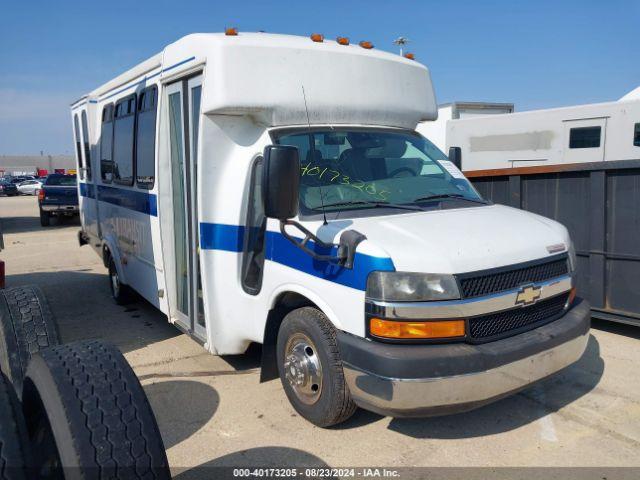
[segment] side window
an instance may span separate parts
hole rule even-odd
[[[633,145],[639,147],[640,147],[640,123],[636,123],[634,127],[634,138]]]
[[[89,137],[87,117],[86,111],[83,110],[81,115],[82,129],[83,138],[84,156],[84,161],[86,169],[86,177],[88,181],[92,181],[92,168],[90,150]]]
[[[101,125],[100,150],[100,168],[101,178],[103,183],[111,183],[113,179],[113,115],[114,111],[113,104],[109,104],[104,107],[102,112]]]
[[[157,109],[157,87],[153,86],[142,91],[138,99],[138,112],[136,138],[136,180],[139,188],[152,189],[154,185],[155,175],[155,141]]]
[[[596,148],[600,147],[601,130],[601,126],[594,126],[592,127],[583,127],[570,129],[570,133],[569,148],[573,149],[578,148]]]
[[[80,177],[83,178],[83,171],[84,164],[83,166],[82,152],[80,132],[79,122],[77,113],[74,116],[74,137],[76,148],[77,161],[78,165],[78,169],[80,173]]]
[[[266,224],[266,219],[263,208],[261,183],[263,168],[263,157],[257,157],[253,164],[251,172],[251,180],[247,213],[247,219],[244,238],[243,248],[242,271],[242,285],[245,292],[254,295],[258,294],[261,287],[264,262],[264,256]]]
[[[125,185],[133,185],[134,177],[133,166],[134,142],[135,112],[136,108],[136,96],[133,95],[118,102],[115,107],[113,145],[113,182]]]

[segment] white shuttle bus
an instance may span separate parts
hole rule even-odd
[[[262,381],[279,377],[291,403],[302,416],[317,425],[328,426],[344,421],[359,407],[394,416],[424,416],[468,410],[521,389],[577,361],[586,349],[590,320],[588,303],[575,296],[573,247],[565,226],[543,217],[485,201],[435,145],[415,132],[417,123],[438,115],[429,70],[414,60],[371,49],[369,42],[329,41],[316,34],[309,38],[229,30],[222,34],[195,34],[182,38],[159,53],[78,100],[71,108],[77,151],[82,228],[78,239],[96,250],[108,268],[113,298],[123,303],[132,289],[166,314],[170,322],[200,342],[212,354],[242,354],[253,341],[263,345]]]

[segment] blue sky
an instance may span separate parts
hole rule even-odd
[[[379,49],[398,51],[391,41],[402,34],[412,41],[407,49],[430,68],[439,103],[457,100],[514,102],[519,110],[615,100],[640,84],[639,38],[640,28],[640,0],[522,1],[333,1],[299,2],[135,0],[77,1],[2,0],[0,22],[0,154],[72,153],[72,146],[68,105],[73,100],[158,51],[167,44],[188,33],[221,31],[226,26],[236,26],[241,30],[307,35],[319,31],[330,39],[342,34],[356,41],[369,38]]]

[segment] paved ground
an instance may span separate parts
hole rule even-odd
[[[117,306],[111,301],[104,267],[90,247],[79,248],[76,239],[78,224],[70,221],[44,229],[39,226],[35,197],[0,198],[0,214],[4,227],[6,249],[0,255],[6,262],[8,286],[39,284],[48,296],[64,341],[98,337],[113,342],[122,350],[140,378],[154,408],[172,466],[178,470],[200,466],[252,465],[277,466],[297,465],[360,466],[640,466],[640,328],[595,322],[585,357],[564,372],[531,389],[471,413],[431,419],[391,419],[360,411],[342,427],[328,430],[318,429],[294,414],[278,382],[258,383],[258,348],[243,356],[215,357],[205,353],[200,346],[167,324],[164,316],[142,301],[128,307]],[[188,471],[177,476],[188,477]]]

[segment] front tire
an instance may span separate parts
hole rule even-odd
[[[352,416],[357,408],[352,398],[345,381],[335,330],[328,318],[318,309],[311,307],[304,307],[292,311],[286,315],[279,330],[277,344],[277,359],[280,378],[287,397],[296,411],[307,420],[320,427],[329,427],[343,422]]]

